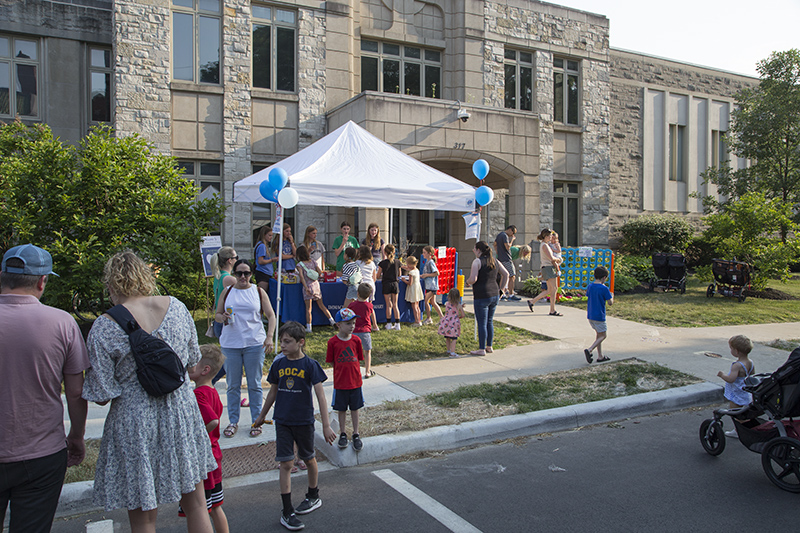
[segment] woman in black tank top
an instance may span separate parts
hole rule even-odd
[[[471,352],[472,355],[483,355],[493,352],[492,346],[493,336],[493,318],[496,307],[499,300],[500,288],[506,286],[509,274],[502,264],[494,260],[490,245],[483,241],[478,241],[473,250],[476,257],[471,266],[470,274],[466,284],[472,285],[475,319],[477,324],[479,343],[479,349]]]

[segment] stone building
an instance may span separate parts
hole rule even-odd
[[[18,117],[27,122],[46,121],[62,138],[76,143],[93,123],[112,123],[119,135],[142,134],[160,151],[174,155],[203,195],[220,194],[230,202],[233,183],[302,149],[350,119],[409,155],[475,186],[470,165],[481,157],[492,166],[486,183],[496,191],[495,199],[484,212],[484,234],[493,237],[509,223],[518,226],[517,243],[532,243],[542,227],[556,228],[566,245],[608,247],[614,226],[644,211],[696,213],[699,206],[687,194],[699,188],[699,171],[726,158],[719,137],[726,130],[734,92],[755,79],[609,48],[609,22],[606,17],[533,0],[348,0],[340,2],[221,0],[28,0],[0,5],[0,120]],[[332,244],[342,218],[352,221],[362,238],[369,222],[378,222],[384,238],[406,246],[425,244],[456,246],[464,268],[472,258],[460,213],[393,210],[368,209],[298,206],[287,215],[298,240],[309,223],[319,228],[318,239]],[[233,205],[221,231],[223,243],[234,243],[245,257],[255,229],[272,219],[271,205]],[[461,108],[470,113],[467,121],[458,120]]]

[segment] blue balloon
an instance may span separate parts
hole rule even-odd
[[[476,189],[475,193],[475,197],[476,203],[480,206],[484,206],[488,204],[493,200],[494,194],[493,190],[487,186],[484,185]]]
[[[479,180],[483,180],[488,174],[490,169],[489,165],[484,159],[479,159],[474,162],[472,167],[473,173]]]
[[[268,201],[277,202],[278,191],[273,188],[268,180],[263,180],[259,186],[259,191],[262,196]]]
[[[280,191],[285,187],[288,182],[288,176],[285,170],[281,168],[277,167],[270,170],[268,180],[269,178],[269,183],[275,191]]]

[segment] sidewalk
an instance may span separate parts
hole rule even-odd
[[[412,434],[364,438],[364,450],[358,455],[350,448],[343,451],[323,443],[318,432],[317,446],[334,466],[349,466],[383,460],[414,451],[452,448],[514,436],[576,427],[721,401],[722,382],[716,375],[719,370],[727,371],[734,360],[729,351],[727,339],[736,334],[745,334],[757,343],[800,336],[800,322],[776,324],[703,328],[660,328],[608,317],[608,338],[603,345],[603,353],[616,360],[634,357],[697,376],[709,383],[589,404],[426,430]],[[548,316],[548,304],[536,305],[532,314],[523,300],[519,302],[499,302],[495,316],[495,328],[515,326],[555,339],[522,346],[513,346],[482,357],[470,356],[375,366],[376,376],[363,382],[363,390],[366,406],[378,405],[388,400],[404,400],[469,384],[505,381],[587,366],[582,350],[593,342],[595,335],[586,320],[585,311],[565,306],[557,306],[563,317]],[[248,436],[250,419],[249,408],[242,408],[239,431],[233,438],[220,438],[222,450],[275,441],[273,425],[264,425],[262,435],[254,439]],[[88,511],[91,481],[64,486],[59,515]],[[788,352],[757,344],[752,354],[758,372],[771,372],[784,363]],[[85,438],[100,438],[107,407],[91,405]],[[277,472],[229,478],[225,483],[231,486],[277,480]],[[332,398],[332,369],[327,370],[329,378],[324,385],[327,398]],[[472,321],[463,320],[462,335],[473,335]],[[216,384],[224,405],[227,403],[225,382]],[[227,408],[221,420],[222,429],[228,425]],[[471,310],[471,300],[465,297],[465,309]],[[247,397],[246,389],[242,389],[242,397]]]

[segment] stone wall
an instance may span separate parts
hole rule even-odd
[[[324,11],[318,11],[307,9],[299,9],[298,14],[298,55],[297,76],[299,103],[299,149],[305,148],[326,134],[326,88],[327,84],[325,46],[326,48],[326,15]]]
[[[6,0],[0,3],[0,26],[4,31],[105,44],[110,44],[112,37],[112,11],[114,2],[110,0],[71,0],[71,2],[42,0]]]

